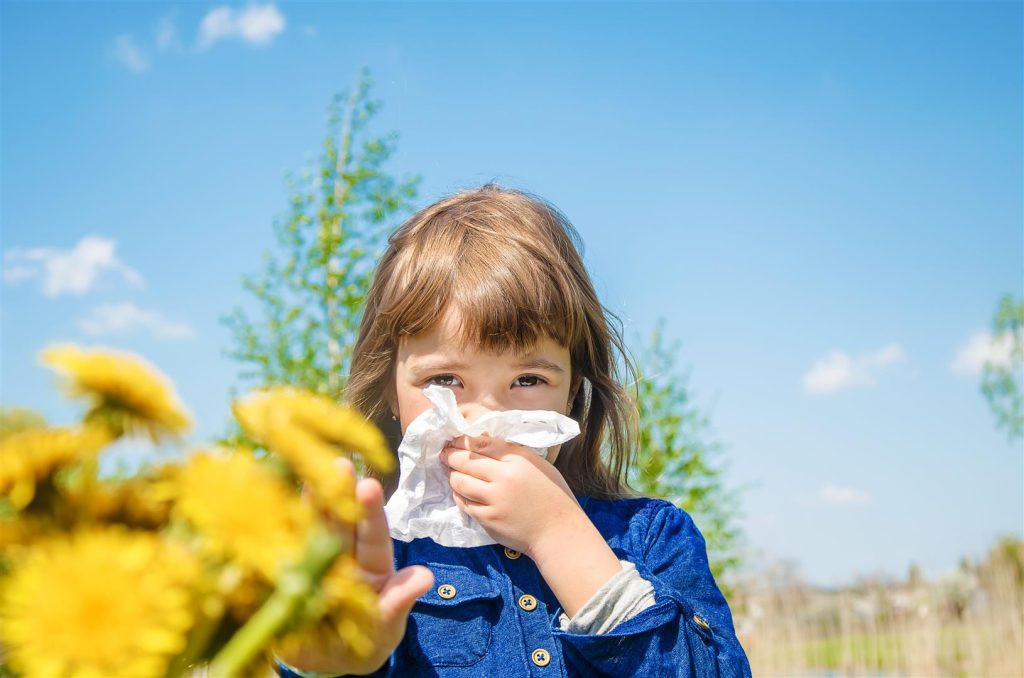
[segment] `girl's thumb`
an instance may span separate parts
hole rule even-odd
[[[433,586],[434,580],[433,574],[427,567],[414,565],[403,568],[394,573],[385,584],[379,594],[379,599],[382,621],[386,623],[400,618],[404,621],[417,599]]]

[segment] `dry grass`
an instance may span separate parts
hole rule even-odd
[[[834,592],[810,588],[791,576],[771,576],[739,586],[732,600],[738,635],[746,650],[755,676],[993,676],[1024,677],[1024,541],[1008,538],[1001,541],[980,565],[965,564],[956,574],[934,583],[919,581],[897,582],[867,581]]]

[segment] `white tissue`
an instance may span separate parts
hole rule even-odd
[[[579,423],[557,412],[514,410],[488,412],[468,423],[460,413],[455,395],[449,388],[431,384],[422,391],[434,406],[414,419],[407,428],[398,450],[400,474],[397,488],[384,507],[392,538],[405,541],[427,536],[442,546],[471,547],[496,543],[478,522],[455,505],[447,470],[438,456],[447,442],[461,435],[476,436],[486,433],[493,437],[526,446],[546,458],[549,447],[568,441],[579,434]]]

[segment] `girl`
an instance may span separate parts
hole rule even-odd
[[[630,368],[619,332],[600,303],[580,257],[577,232],[556,208],[528,194],[490,184],[445,198],[414,215],[392,234],[368,296],[347,386],[347,400],[398,440],[410,421],[432,406],[421,390],[432,383],[452,389],[467,420],[489,410],[554,410],[578,421],[581,435],[541,456],[526,448],[487,436],[454,439],[442,453],[457,506],[479,522],[498,545],[467,548],[449,548],[424,538],[406,542],[390,539],[382,506],[398,478],[364,478],[355,486],[367,518],[355,528],[355,552],[367,578],[380,593],[379,654],[359,662],[342,648],[307,648],[278,667],[284,677],[314,673],[386,676],[749,676],[749,664],[735,634],[730,611],[709,570],[703,537],[687,513],[666,501],[635,496],[624,482],[633,456],[634,407],[616,375],[617,355]]]

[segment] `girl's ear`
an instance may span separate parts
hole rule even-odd
[[[572,411],[576,397],[582,383],[582,375],[575,375],[573,378],[567,405],[567,414]]]
[[[396,381],[396,368],[393,360],[389,373],[390,377],[383,390],[383,396],[388,408],[387,416],[394,420],[399,420],[400,416],[397,398]]]

